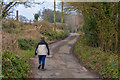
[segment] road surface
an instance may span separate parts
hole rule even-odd
[[[32,72],[32,76],[30,77],[35,78],[98,78],[98,76],[93,73],[90,72],[83,66],[77,61],[76,60],[74,56],[73,55],[72,50],[71,52],[74,43],[76,42],[79,36],[79,34],[75,33],[71,33],[68,37],[63,40],[57,42],[49,45],[50,49],[51,56],[50,54],[50,56],[46,58],[46,62],[45,66],[46,70],[45,71],[39,70],[38,69],[38,59],[37,55],[34,59],[32,59],[33,68],[32,66],[33,71]]]

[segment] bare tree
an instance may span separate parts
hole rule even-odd
[[[31,7],[35,6],[31,4],[43,4],[43,3],[29,2],[18,2],[14,0],[10,2],[7,2],[7,3],[3,1],[1,2],[2,6],[2,10],[1,8],[2,12],[1,11],[0,16],[5,17],[10,13],[8,12],[12,9],[10,8],[15,8],[13,7],[20,5],[18,4],[23,4],[27,9],[27,7]]]
[[[24,16],[23,15],[19,15],[18,19],[19,17],[19,21],[26,22],[29,20]]]

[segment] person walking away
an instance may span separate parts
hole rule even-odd
[[[45,63],[45,61],[46,55],[50,55],[49,46],[48,48],[48,44],[49,43],[45,42],[45,38],[43,37],[42,37],[40,42],[38,43],[35,51],[35,55],[39,54],[38,55],[39,63],[38,69],[40,69],[41,65],[42,62],[42,70],[46,70],[44,69]]]

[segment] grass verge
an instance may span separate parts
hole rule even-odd
[[[77,55],[79,60],[81,61],[87,66],[91,68],[96,71],[105,78],[118,78],[119,73],[118,68],[118,55],[115,54],[111,52],[105,52],[103,51],[99,48],[92,47],[88,46],[85,45],[85,40],[84,36],[81,36],[78,40],[75,46],[75,47],[74,51],[76,55]]]
[[[27,73],[32,70],[30,68],[29,65],[30,67],[30,65],[28,61],[29,60],[24,60],[21,56],[13,54],[13,53],[8,52],[4,52],[4,54],[2,56],[2,72],[4,76],[4,78],[23,78],[28,77]]]

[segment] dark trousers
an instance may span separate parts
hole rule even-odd
[[[42,69],[44,69],[45,63],[45,61],[46,55],[38,55],[39,60],[39,64],[41,64],[42,61]]]

